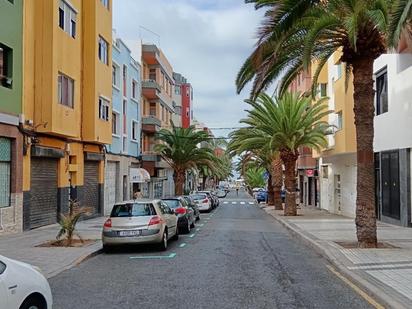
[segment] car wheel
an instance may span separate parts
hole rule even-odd
[[[46,309],[47,307],[47,305],[44,299],[38,296],[31,296],[24,300],[24,301],[20,307],[19,309]]]
[[[176,228],[176,232],[172,239],[174,240],[178,240],[179,238],[179,232],[178,228]]]
[[[200,215],[199,214],[196,218],[196,221],[200,221]]]
[[[103,250],[105,253],[109,253],[112,252],[112,247],[108,245],[103,244]]]
[[[163,251],[167,250],[168,244],[167,236],[167,232],[165,230],[163,234],[162,240],[159,247],[161,247],[159,248]]]
[[[191,228],[195,228],[195,220],[197,219],[194,218],[190,226]]]

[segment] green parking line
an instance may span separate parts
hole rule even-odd
[[[173,258],[178,254],[174,253],[171,253],[171,254],[164,256],[166,255],[158,256],[134,256],[128,258],[130,259],[168,259]]]
[[[196,233],[194,233],[188,236],[191,238],[195,237]]]
[[[186,246],[188,244],[185,243],[183,243],[179,245],[179,248],[182,248]]]
[[[198,225],[201,227],[205,226],[204,225],[203,223]]]
[[[202,229],[198,228],[197,227],[196,232],[198,232]]]

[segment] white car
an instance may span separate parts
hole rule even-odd
[[[199,209],[199,211],[203,212],[206,211],[208,212],[212,210],[212,203],[210,199],[208,197],[206,193],[195,193],[191,195],[191,196],[197,205]]]
[[[0,255],[0,309],[52,309],[52,296],[49,284],[47,280],[36,267],[25,263],[10,259]]]

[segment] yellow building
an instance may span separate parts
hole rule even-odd
[[[327,90],[324,94],[329,97],[328,103],[329,109],[333,111],[326,119],[329,123],[335,126],[334,130],[334,134],[328,136],[328,148],[320,153],[314,152],[314,157],[319,159],[319,163],[320,207],[330,212],[355,217],[356,193],[356,142],[353,106],[354,108],[353,93],[353,87],[352,76],[349,77],[347,88],[345,84],[345,64],[339,61],[341,55],[339,51],[332,55],[323,69],[319,77],[320,92]],[[315,72],[316,66],[312,65],[312,77]]]
[[[77,199],[81,205],[92,207],[94,215],[100,213],[102,208],[104,173],[104,144],[111,144],[111,99],[112,91],[111,70],[112,14],[111,1],[99,0],[67,0],[24,0],[24,60],[24,76],[23,107],[25,136],[24,143],[23,187],[24,195],[23,220],[24,229],[30,229],[56,222],[60,214],[67,210],[69,199]]]
[[[174,194],[173,175],[173,170],[154,152],[155,138],[155,133],[162,128],[170,128],[170,121],[174,112],[173,101],[174,84],[173,79],[173,69],[163,52],[155,45],[150,45],[142,44],[142,132],[142,166],[151,174],[151,182],[144,188],[143,192],[146,197],[162,197]]]

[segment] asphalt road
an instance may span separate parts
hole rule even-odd
[[[245,193],[240,192],[238,198],[234,192],[221,202],[221,206],[211,214],[205,214],[197,225],[198,230],[171,243],[167,253],[159,252],[152,248],[127,248],[118,252],[96,256],[76,267],[64,272],[50,280],[54,298],[55,308],[93,309],[98,308],[142,308],[146,309],[177,308],[181,309],[192,308],[248,308],[252,309],[269,308],[372,308],[361,297],[326,268],[327,262],[303,244],[288,234],[286,230],[252,202]]]

